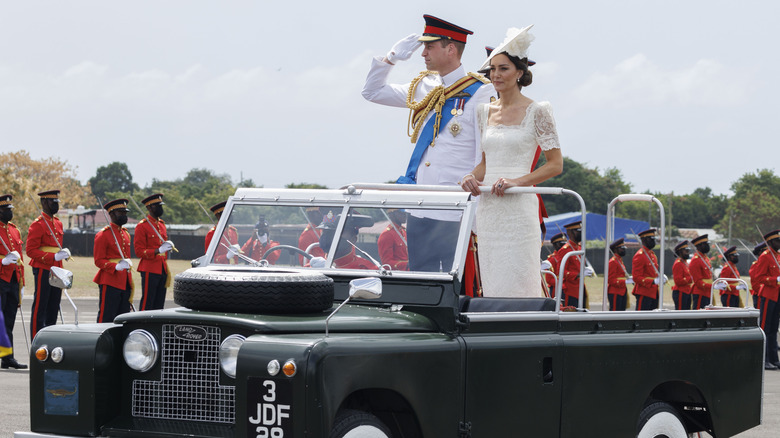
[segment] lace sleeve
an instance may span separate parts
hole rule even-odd
[[[535,112],[534,119],[537,141],[544,152],[555,148],[560,148],[559,141],[551,106],[548,102],[540,102]]]

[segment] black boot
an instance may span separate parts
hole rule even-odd
[[[18,369],[26,369],[29,367],[25,364],[21,364],[14,358],[3,358],[0,362],[0,368],[5,369],[11,368]]]

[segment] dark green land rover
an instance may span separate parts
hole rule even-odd
[[[476,203],[462,192],[355,185],[341,190],[240,189],[228,201],[206,255],[192,263],[197,266],[175,277],[173,296],[180,308],[123,314],[111,324],[56,325],[42,330],[33,341],[30,377],[31,432],[16,432],[15,437],[109,436],[114,437],[520,437],[684,437],[703,431],[720,438],[734,435],[760,424],[763,376],[763,335],[754,309],[713,309],[694,311],[617,312],[577,310],[562,313],[559,302],[549,298],[476,298],[467,296],[464,273],[471,251],[470,240]],[[445,222],[449,231],[416,251],[431,251],[438,263],[419,269],[399,261],[411,241],[402,224],[410,217],[435,224]],[[393,241],[396,260],[389,255],[386,239]]]

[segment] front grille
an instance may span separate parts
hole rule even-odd
[[[137,417],[227,423],[235,423],[235,386],[219,386],[220,371],[219,354],[221,331],[216,327],[195,327],[206,331],[206,337],[201,340],[192,340],[175,334],[177,325],[165,324],[162,328],[161,365],[161,381],[137,380],[133,381],[132,401],[132,415]]]

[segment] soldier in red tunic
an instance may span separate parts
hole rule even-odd
[[[751,265],[749,269],[749,276],[751,284],[750,292],[752,297],[753,303],[753,308],[758,308],[759,296],[759,292],[760,286],[757,282],[755,276],[754,268],[757,264],[758,258],[762,252],[763,253],[766,248],[766,242],[762,242],[754,247],[752,252],[756,259]]]
[[[168,238],[165,222],[161,218],[164,212],[163,207],[163,194],[158,193],[149,196],[142,201],[148,211],[148,215],[135,226],[134,247],[136,255],[140,260],[138,270],[141,275],[142,287],[142,296],[139,310],[163,309],[165,303],[166,289],[170,284],[171,278],[170,272],[167,264],[168,252],[174,249],[174,245]]]
[[[22,247],[23,243],[18,228],[12,223],[14,207],[12,203],[13,197],[9,194],[0,196],[0,241],[0,258],[3,262],[0,266],[0,306],[4,323],[4,329],[7,334],[11,348],[13,347],[13,331],[17,312],[21,304],[21,289],[24,285],[24,262],[22,254]],[[27,365],[19,363],[14,357],[13,349],[10,354],[2,357],[1,368],[27,369]]]
[[[744,284],[737,282],[718,282],[714,287],[720,291],[721,304],[725,307],[742,307],[739,292],[746,289]],[[720,273],[719,278],[734,278],[739,279],[740,275],[736,266],[739,260],[736,246],[733,246],[724,251],[724,265]]]
[[[568,258],[563,275],[558,281],[562,281],[562,291],[563,295],[561,298],[564,306],[579,307],[579,296],[580,260],[581,256],[577,256]],[[568,242],[556,253],[556,260],[557,266],[561,265],[564,256],[571,251],[580,251],[580,247],[582,228],[581,221],[575,221],[564,226],[568,237]],[[591,268],[585,267],[585,276],[591,276],[593,272]],[[586,303],[587,301],[587,290],[585,287],[583,296]]]
[[[29,228],[26,243],[26,253],[30,259],[29,263],[32,267],[35,280],[35,294],[31,314],[31,335],[33,339],[39,330],[47,326],[56,324],[57,315],[60,309],[61,289],[50,285],[49,277],[52,266],[62,268],[62,260],[70,258],[70,251],[66,248],[62,248],[63,236],[63,224],[55,215],[59,210],[59,190],[51,190],[38,193],[41,202],[42,212],[32,223]]]
[[[231,225],[227,225],[222,237],[219,242],[219,246],[216,248],[213,263],[221,264],[236,263],[235,258],[240,251],[240,247],[237,245],[238,241],[238,232],[236,228]],[[226,200],[212,206],[210,209],[219,221],[226,205]],[[216,224],[207,233],[205,239],[205,251],[207,251],[212,240],[216,229]]]
[[[704,234],[690,241],[697,249],[689,265],[689,270],[693,281],[692,298],[692,306],[694,310],[701,309],[709,305],[713,280],[713,273],[710,261],[707,255],[710,251],[710,247],[707,234]]]
[[[270,239],[269,226],[264,216],[260,216],[252,235],[244,244],[241,248],[242,252],[255,261],[259,261],[263,259],[267,260],[271,264],[275,264],[281,255],[280,250],[268,252],[271,248],[279,246],[279,243]]]
[[[632,273],[635,284],[632,293],[637,298],[636,310],[653,310],[659,308],[659,288],[658,261],[656,255],[652,250],[656,243],[655,238],[656,232],[656,228],[652,228],[638,233],[643,246],[633,257],[632,262]]]
[[[392,208],[386,210],[388,216],[391,222],[380,235],[377,241],[380,261],[384,265],[389,265],[391,270],[408,270],[408,252],[406,242],[406,231],[403,225],[406,215],[404,211],[398,209]]]
[[[315,257],[325,257],[325,250],[319,247],[320,231],[316,224],[319,224],[323,216],[320,207],[307,207],[305,212],[307,217],[307,224],[300,236],[298,240],[298,248],[304,251],[308,251],[308,253]],[[299,263],[304,264],[304,256],[299,256]],[[311,246],[316,243],[317,245]]]
[[[676,245],[674,249],[676,257],[672,270],[674,284],[672,288],[672,295],[676,310],[690,310],[691,306],[691,293],[693,282],[689,269],[687,260],[690,259],[690,251],[688,247],[689,243],[687,239]]]
[[[613,254],[608,263],[608,292],[609,306],[611,311],[625,311],[627,307],[627,284],[633,284],[633,280],[627,271],[622,259],[626,254],[626,247],[623,238],[619,238],[609,245]]]
[[[347,219],[337,245],[333,259],[333,267],[341,269],[379,269],[374,263],[358,255],[355,248],[358,242],[359,228],[372,226],[374,222],[370,216],[350,213]],[[317,227],[323,230],[320,239],[320,247],[329,251],[332,245],[337,225],[341,215],[337,216],[330,212],[323,217],[322,223]]]
[[[93,253],[94,263],[99,269],[95,276],[93,281],[99,285],[99,306],[97,318],[97,323],[108,322],[113,322],[114,318],[120,314],[129,312],[132,301],[133,281],[132,276],[130,254],[131,249],[130,244],[131,240],[129,232],[122,226],[127,223],[127,214],[129,210],[127,206],[128,199],[116,199],[105,204],[104,208],[108,213],[111,223],[96,234],[94,241],[94,249]]]
[[[755,284],[759,285],[759,297],[760,323],[766,337],[765,362],[765,369],[772,370],[780,368],[780,361],[778,357],[778,345],[777,338],[780,321],[780,308],[777,304],[780,290],[780,257],[777,252],[780,248],[780,230],[775,230],[764,235],[764,239],[767,244],[767,249],[759,256],[754,269]]]
[[[550,242],[553,247],[553,251],[548,256],[545,261],[542,262],[541,267],[542,270],[547,270],[552,272],[556,275],[545,274],[545,280],[548,286],[549,293],[551,298],[555,298],[556,278],[559,269],[558,258],[558,251],[566,244],[566,239],[563,233],[559,233],[551,237]]]

